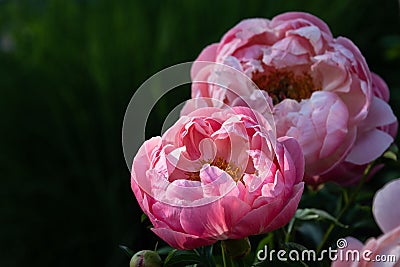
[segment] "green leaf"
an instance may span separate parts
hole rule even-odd
[[[293,229],[295,221],[295,220],[294,216],[289,223],[288,225],[288,229],[286,235],[286,239],[284,240],[288,241],[288,239],[289,239]]]
[[[141,216],[141,223],[142,223],[147,219],[149,218],[147,216],[144,212]]]
[[[396,153],[395,153],[392,151],[386,151],[383,155],[384,158],[394,160],[392,161],[397,161],[397,157]]]
[[[119,248],[123,250],[130,258],[134,255],[134,252],[132,250],[125,246],[121,245],[119,245]]]
[[[398,146],[394,143],[385,151],[385,152],[382,156],[383,158],[391,160],[396,161],[398,160],[399,150]]]
[[[299,209],[296,211],[295,218],[301,220],[319,220],[324,219],[333,222],[337,225],[344,228],[348,228],[348,226],[341,223],[333,216],[331,215],[327,212],[322,210],[311,208],[308,208],[304,209]]]
[[[158,254],[163,255],[167,255],[173,250],[175,250],[171,247],[169,246],[166,246],[159,248],[157,251]]]
[[[257,251],[263,250],[266,244],[269,247],[267,248],[273,249],[273,232],[271,232],[267,234],[259,243],[256,250]]]
[[[389,149],[387,150],[394,152],[392,153],[398,154],[399,153],[399,149],[397,145],[394,143],[389,147]]]
[[[202,261],[205,265],[206,266],[215,266],[215,261],[213,257],[213,245],[209,245],[211,246],[204,246],[196,249],[197,252],[200,257],[200,258],[204,259]]]
[[[182,267],[193,264],[198,264],[202,262],[202,260],[200,256],[196,253],[194,251],[178,250],[174,249],[176,250],[171,251],[165,260],[164,265],[164,267]]]

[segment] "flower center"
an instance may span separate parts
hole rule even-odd
[[[277,104],[287,98],[294,99],[297,101],[310,98],[312,93],[315,91],[321,90],[321,87],[315,85],[313,79],[309,73],[305,71],[300,75],[295,75],[293,71],[283,70],[275,70],[266,74],[266,73],[257,71],[253,73],[252,79],[257,86],[262,90],[266,91],[272,99],[274,104]]]
[[[242,173],[240,168],[235,166],[235,165],[228,162],[224,159],[221,157],[217,157],[209,164],[212,166],[218,167],[219,169],[223,170],[232,177],[232,178],[235,182],[242,181],[243,183],[242,179],[244,174]],[[200,181],[200,171],[196,172],[186,172],[187,178],[189,180],[196,181]],[[204,163],[209,163],[207,162],[206,162]]]

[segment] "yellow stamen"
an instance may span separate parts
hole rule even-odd
[[[318,91],[322,89],[321,87],[315,85],[313,79],[309,73],[304,71],[301,75],[295,75],[293,71],[283,70],[276,70],[267,74],[257,71],[253,73],[253,80],[260,89],[266,91],[272,98],[275,105],[287,98],[294,99],[297,101],[310,98],[313,92]]]
[[[219,169],[223,170],[230,175],[235,182],[242,181],[243,183],[243,174],[240,168],[230,163],[229,163],[224,159],[220,157],[215,158],[210,164],[212,166],[218,167]],[[189,180],[196,181],[200,181],[200,171],[196,172],[186,172],[187,178]]]

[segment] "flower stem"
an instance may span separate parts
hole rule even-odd
[[[364,173],[360,181],[355,189],[345,203],[344,207],[342,208],[337,217],[338,222],[339,220],[345,213],[350,207],[353,203],[358,195],[366,179],[370,173],[373,168],[375,162],[371,162],[373,163],[369,164]],[[335,223],[331,223],[324,236],[323,237],[322,241],[317,248],[317,254],[319,254],[325,245],[330,235],[334,229],[336,225]]]
[[[234,267],[235,265],[235,264],[232,257],[229,257],[230,261],[230,267]]]
[[[223,267],[227,267],[226,256],[226,252],[224,247],[221,241],[220,245],[221,243],[222,258],[223,263]]]

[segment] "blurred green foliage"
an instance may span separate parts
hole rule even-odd
[[[307,11],[320,17],[328,23],[334,34],[348,37],[356,43],[365,56],[370,68],[384,77],[391,89],[391,104],[399,118],[400,88],[400,20],[398,0],[375,1],[371,0],[309,1],[163,1],[47,0],[0,0],[0,117],[2,122],[0,144],[0,177],[3,184],[0,188],[0,212],[1,266],[128,266],[129,260],[118,247],[120,243],[136,250],[153,249],[157,240],[145,224],[140,223],[141,212],[130,190],[130,175],[123,158],[121,143],[121,130],[124,111],[136,88],[157,71],[174,64],[194,60],[205,46],[220,39],[225,32],[245,17],[271,17],[282,12],[292,10]],[[383,173],[383,180],[399,176],[398,170],[389,166]],[[155,136],[161,127],[155,118],[148,133]],[[165,97],[163,108],[167,110],[176,96]],[[188,91],[180,96],[182,101],[190,95]],[[371,187],[381,186],[384,182],[378,182]]]

